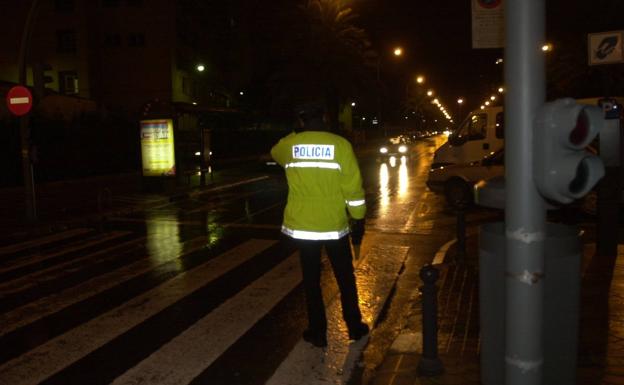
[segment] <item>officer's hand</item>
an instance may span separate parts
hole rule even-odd
[[[364,221],[365,223],[364,219],[356,219],[358,220],[353,220],[351,224],[351,235],[352,243],[355,245],[360,245],[365,232]]]

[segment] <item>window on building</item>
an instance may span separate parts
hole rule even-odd
[[[101,3],[103,7],[116,7],[120,5],[120,0],[102,0],[102,3]]]
[[[128,35],[128,45],[132,47],[138,47],[145,46],[145,39],[144,34],[140,33],[132,33]]]
[[[60,93],[67,95],[76,95],[79,93],[78,78],[76,71],[59,71],[59,89]]]
[[[104,37],[104,46],[109,47],[119,47],[121,44],[121,36],[118,34],[106,34]]]
[[[62,53],[75,53],[77,50],[77,41],[76,34],[75,30],[57,30],[57,52]]]
[[[55,10],[59,12],[70,12],[74,10],[74,0],[55,0]]]

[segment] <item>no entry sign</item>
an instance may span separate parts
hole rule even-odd
[[[17,116],[21,116],[27,114],[31,110],[33,101],[32,95],[28,88],[21,86],[13,86],[9,91],[6,97],[7,107],[11,113]]]

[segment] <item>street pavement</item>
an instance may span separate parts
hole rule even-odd
[[[479,361],[480,345],[478,287],[478,263],[479,247],[477,230],[470,227],[467,231],[466,256],[457,261],[458,252],[455,242],[443,252],[443,263],[435,265],[440,272],[438,283],[438,355],[444,367],[444,374],[433,376],[419,375],[418,368],[422,355],[422,320],[421,301],[416,301],[406,311],[409,321],[394,342],[371,382],[372,385],[469,385],[481,383]],[[590,227],[582,236],[583,250],[580,304],[577,373],[577,384],[588,385],[615,385],[624,384],[624,271],[624,245],[618,245],[618,255],[609,257],[596,256],[595,235]]]
[[[443,375],[428,377],[419,375],[417,370],[422,350],[422,321],[421,304],[419,295],[403,310],[406,321],[394,342],[371,377],[360,379],[361,383],[377,385],[430,384],[480,384],[479,354],[480,350],[478,287],[478,239],[477,230],[474,225],[467,230],[466,256],[458,260],[456,243],[448,242],[438,252],[434,261],[441,274],[438,283],[438,353],[444,368]],[[1,208],[5,214],[0,221],[0,247],[35,235],[40,236],[100,222],[110,217],[167,204],[174,200],[197,194],[204,194],[264,177],[261,172],[252,176],[220,173],[203,188],[193,187],[173,190],[165,194],[147,194],[140,191],[137,175],[128,174],[112,183],[106,176],[79,181],[62,182],[42,188],[41,203],[50,202],[64,197],[65,210],[50,209],[42,211],[40,221],[34,226],[18,219],[23,206],[19,202],[19,190],[0,190]],[[577,384],[624,384],[624,279],[624,263],[620,257],[595,257],[595,234],[590,230],[583,235],[584,250],[582,268],[580,329]],[[420,281],[412,280],[413,290],[416,294]],[[618,256],[624,254],[624,245],[619,245]]]

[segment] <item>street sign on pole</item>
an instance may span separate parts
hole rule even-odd
[[[11,113],[17,116],[21,116],[26,114],[30,111],[32,107],[33,101],[32,95],[28,88],[21,86],[13,86],[8,92],[6,97],[7,107]]]
[[[504,48],[505,33],[504,5],[502,0],[472,0],[472,47],[476,49],[481,48]]]
[[[624,63],[624,51],[622,42],[624,35],[624,31],[611,31],[609,32],[592,33],[588,34],[588,64],[593,65]]]

